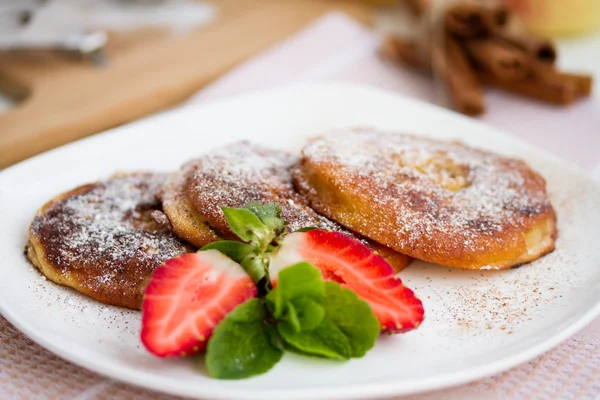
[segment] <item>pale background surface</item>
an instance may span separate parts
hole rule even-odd
[[[393,67],[379,60],[375,53],[378,37],[341,14],[329,14],[289,40],[247,62],[199,93],[191,102],[209,101],[256,89],[266,89],[295,81],[310,80],[336,80],[370,84],[423,100],[433,99],[435,89],[427,79],[414,72]],[[532,361],[493,377],[451,389],[398,399],[436,400],[441,399],[595,399],[600,393],[600,318],[561,345]],[[0,317],[0,399],[175,399],[107,379],[62,360],[33,343]],[[481,120],[555,154],[591,172],[600,180],[600,98],[597,87],[592,99],[567,109],[556,108],[495,91],[487,94],[488,112]],[[593,72],[596,80],[600,79],[600,34],[582,39],[559,42],[560,65],[567,69]],[[0,107],[10,104],[0,101]]]

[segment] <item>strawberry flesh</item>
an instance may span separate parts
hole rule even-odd
[[[374,253],[360,242],[342,233],[319,230],[312,230],[307,232],[296,232],[285,237],[270,263],[270,276],[275,286],[279,270],[304,260],[311,263],[320,269],[324,280],[335,281],[356,292],[359,297],[368,302],[381,325],[383,333],[397,333],[409,331],[419,326],[425,316],[422,303],[414,294],[412,290],[403,285],[401,279],[396,276],[392,267],[380,256]]]
[[[256,286],[240,265],[236,263],[216,250],[210,250],[187,254],[168,260],[155,270],[145,292],[142,309],[142,323],[141,340],[148,350],[159,357],[184,356],[196,353],[205,349],[208,340],[217,324],[232,310],[249,299],[257,296]]]

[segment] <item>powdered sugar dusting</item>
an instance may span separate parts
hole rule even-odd
[[[166,180],[165,174],[135,173],[116,177],[106,181],[77,188],[65,198],[55,202],[47,209],[37,214],[31,225],[31,233],[42,245],[47,261],[66,277],[76,275],[76,279],[83,282],[92,291],[113,289],[122,293],[126,292],[128,286],[136,286],[148,278],[150,273],[164,260],[177,256],[185,251],[186,246],[152,219],[151,213],[161,207],[153,195]]]
[[[336,169],[336,175],[332,178],[341,191],[370,193],[373,206],[372,212],[381,214],[381,220],[392,218],[389,225],[377,227],[369,226],[369,229],[398,230],[396,248],[413,248],[422,246],[423,238],[444,236],[452,241],[435,241],[429,244],[431,251],[442,251],[450,245],[459,253],[486,252],[489,244],[504,240],[502,235],[507,231],[521,228],[528,218],[552,209],[547,197],[543,178],[529,169],[525,163],[467,147],[459,143],[437,141],[415,136],[376,132],[369,129],[355,129],[334,132],[314,140],[304,148],[303,155],[313,168]],[[306,182],[300,182],[299,187],[308,187],[314,198],[320,195]],[[326,208],[318,210],[331,216]]]
[[[210,219],[211,224],[222,231],[227,227],[219,207],[244,207],[249,201],[275,202],[281,205],[283,218],[289,223],[288,228],[292,231],[311,226],[329,230],[344,230],[340,225],[318,214],[308,206],[307,201],[294,190],[290,171],[297,161],[297,157],[280,150],[273,150],[245,141],[219,148],[187,165],[190,170],[190,195],[194,203],[201,212]]]
[[[270,149],[246,141],[242,141],[215,150],[210,153],[184,165],[182,172],[187,178],[187,196],[197,209],[207,220],[211,227],[226,237],[230,232],[220,207],[244,207],[249,201],[258,201],[262,203],[275,202],[281,206],[283,219],[288,223],[287,229],[291,232],[308,227],[312,227],[325,230],[342,232],[355,238],[371,249],[379,252],[395,269],[402,269],[411,262],[411,258],[387,248],[351,231],[320,214],[310,207],[307,199],[296,191],[292,182],[292,171],[297,165],[299,158],[281,150]]]

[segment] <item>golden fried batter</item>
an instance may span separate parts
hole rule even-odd
[[[166,229],[155,222],[151,214],[161,207],[154,197],[154,193],[165,183],[166,175],[146,173],[133,173],[115,176],[105,181],[81,186],[58,196],[47,203],[36,214],[30,226],[27,253],[28,258],[47,278],[56,283],[70,287],[103,303],[135,309],[140,309],[144,289],[153,271],[164,261],[190,250]]]
[[[195,206],[190,202],[184,190],[184,185],[189,171],[193,165],[189,164],[184,166],[181,170],[171,175],[156,196],[161,200],[164,212],[168,218],[174,232],[179,238],[183,239],[197,247],[202,247],[208,244],[222,239],[222,237],[209,226],[206,218],[196,210]]]
[[[299,191],[308,198],[313,208],[346,227],[404,254],[438,264],[467,269],[502,269],[531,261],[553,250],[557,234],[555,213],[547,197],[544,179],[522,161],[476,150],[459,143],[439,141],[414,136],[379,132],[369,129],[340,130],[315,139],[303,148],[301,164],[294,171],[294,181]]]
[[[276,202],[281,206],[283,218],[289,223],[288,228],[291,232],[306,227],[314,227],[322,229],[339,231],[356,236],[338,224],[320,215],[308,206],[307,201],[294,190],[291,180],[290,170],[298,159],[283,151],[269,149],[246,142],[240,142],[213,151],[189,163],[184,167],[185,185],[184,191],[188,199],[199,213],[220,236],[227,236],[231,234],[220,207],[244,207],[249,201]],[[367,246],[379,252],[398,272],[411,262],[411,258],[361,237]]]

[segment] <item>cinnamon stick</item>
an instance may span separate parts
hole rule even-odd
[[[447,30],[450,34],[460,38],[469,38],[482,37],[497,32],[508,23],[509,13],[506,7],[500,6],[491,7],[479,3],[463,2],[449,7],[446,11],[444,17],[444,23]]]
[[[527,35],[519,35],[504,31],[499,31],[496,35],[499,39],[511,45],[524,51],[533,58],[544,63],[553,64],[555,61],[557,56],[556,49],[553,43],[549,40]]]
[[[529,58],[525,52],[519,49],[510,46],[501,41],[491,38],[484,39],[471,39],[464,42],[465,49],[475,64],[500,80],[507,81],[515,81],[524,79],[527,75],[530,69]]]
[[[546,102],[562,105],[567,105],[572,103],[576,97],[576,89],[575,85],[572,81],[559,79],[552,81],[549,80],[544,82],[538,81],[531,78],[519,81],[507,81],[501,80],[494,76],[481,70],[478,74],[480,80],[484,83],[488,85],[500,88],[507,91],[529,97]]]
[[[460,44],[455,38],[445,34],[438,40],[434,41],[432,48],[432,57],[431,59],[434,76],[438,77],[440,85],[446,92],[455,110],[468,115],[479,115],[485,111],[485,105],[482,88],[476,76],[475,72],[469,63],[467,56]]]
[[[576,89],[576,93],[577,97],[589,97],[591,94],[593,83],[593,79],[591,75],[580,74],[557,72],[557,75],[562,78],[573,83]]]
[[[421,53],[419,46],[416,42],[406,40],[392,36],[388,36],[383,41],[379,49],[380,53],[384,58],[396,63],[404,63],[417,69],[430,70],[430,62],[429,57]]]
[[[570,73],[566,73],[558,71],[551,65],[538,61],[532,63],[532,75],[535,80],[543,83],[548,82],[552,83],[562,80],[572,82],[576,90],[576,97],[581,98],[590,96],[593,83],[593,79],[590,75]]]
[[[430,71],[433,65],[434,73],[439,79],[440,87],[445,91],[451,102],[454,109],[468,115],[477,115],[483,113],[485,109],[484,99],[482,89],[464,51],[456,39],[443,35],[442,39],[433,43],[431,54],[431,59],[422,53],[417,43],[396,37],[386,37],[380,49],[381,54],[390,61],[404,63],[419,70]]]
[[[389,37],[384,40],[380,49],[381,55],[390,61],[403,63],[425,72],[432,73],[454,109],[464,114],[475,115],[482,113],[485,108],[482,85],[494,86],[509,92],[554,104],[567,105],[582,97],[590,97],[593,81],[590,75],[560,72],[554,66],[557,54],[553,43],[547,40],[525,35],[518,35],[506,29],[509,17],[507,9],[501,6],[490,6],[474,2],[463,1],[448,7],[433,26],[433,30],[423,34],[416,40]],[[405,0],[416,15],[422,15],[430,0]]]

